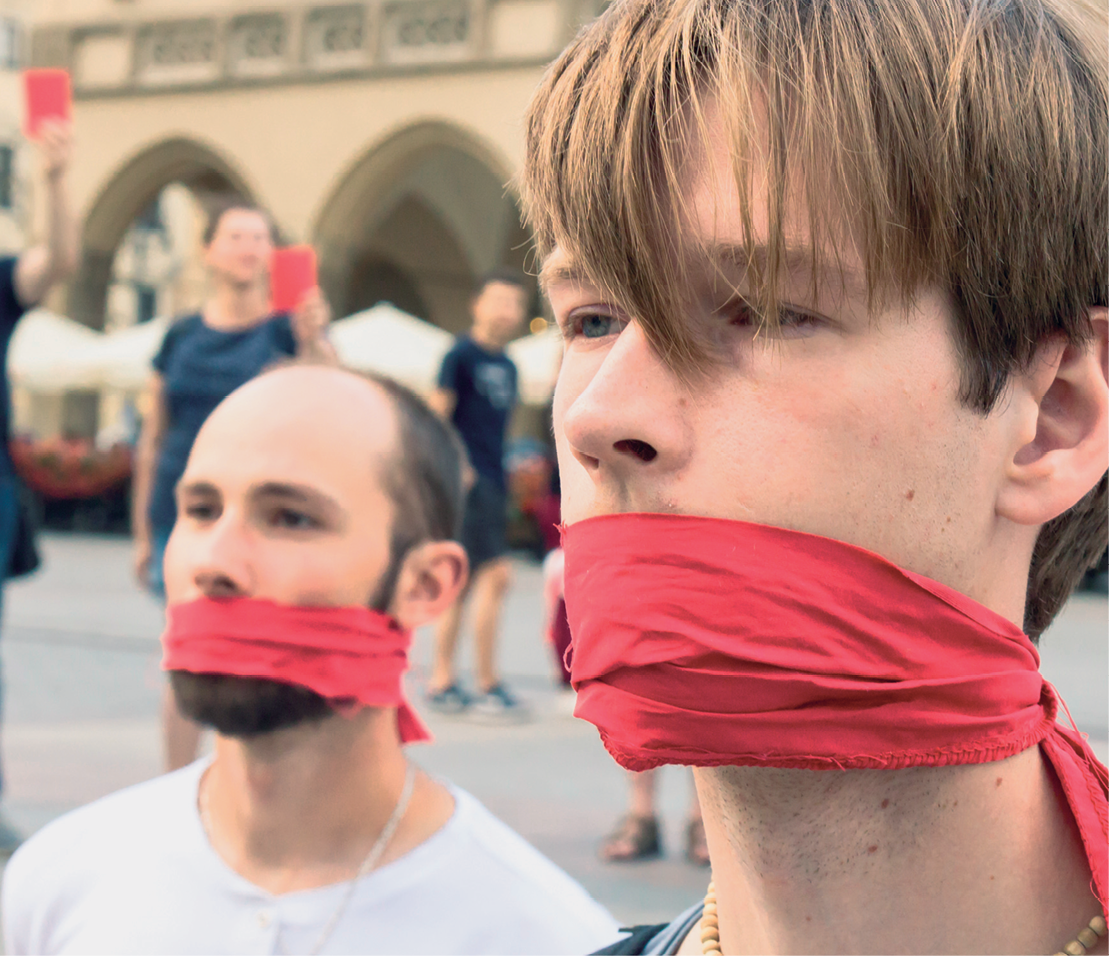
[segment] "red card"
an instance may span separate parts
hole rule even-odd
[[[270,284],[272,307],[275,312],[285,312],[294,310],[299,306],[305,294],[318,285],[317,272],[317,259],[315,251],[310,245],[297,245],[275,250],[271,261]]]
[[[26,111],[24,129],[29,138],[37,138],[42,121],[48,119],[69,120],[71,115],[71,93],[70,78],[67,71],[59,69],[28,69],[23,72]]]

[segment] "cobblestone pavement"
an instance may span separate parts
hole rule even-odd
[[[158,667],[161,608],[130,582],[128,543],[118,539],[48,535],[44,541],[46,568],[31,580],[7,587],[2,649],[7,686],[4,744],[7,813],[28,833],[65,811],[160,772],[157,712],[162,680]],[[521,562],[506,614],[502,662],[510,686],[526,699],[536,719],[516,727],[494,727],[459,718],[427,717],[437,739],[430,745],[412,749],[413,759],[429,770],[456,781],[578,879],[621,920],[640,922],[667,919],[703,895],[707,874],[683,862],[681,840],[690,785],[687,772],[673,767],[663,773],[660,792],[667,854],[662,860],[631,866],[603,865],[595,857],[596,845],[624,809],[625,790],[622,772],[609,760],[591,727],[569,716],[569,703],[553,689],[550,654],[540,635],[539,569]],[[1042,642],[1043,670],[1062,692],[1078,725],[1089,733],[1104,760],[1109,732],[1106,679],[1109,668],[1109,628],[1106,599],[1078,596]],[[429,634],[417,635],[411,686],[414,701],[429,658]]]

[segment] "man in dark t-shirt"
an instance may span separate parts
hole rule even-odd
[[[431,398],[432,407],[456,426],[463,440],[475,475],[465,508],[462,538],[470,562],[478,691],[477,701],[458,683],[454,662],[463,606],[461,600],[439,620],[436,631],[434,667],[428,687],[428,703],[438,711],[456,713],[473,706],[490,717],[515,716],[521,712],[517,701],[501,681],[495,659],[500,614],[512,575],[506,559],[507,486],[504,465],[505,437],[518,394],[517,370],[503,348],[519,332],[526,314],[527,295],[522,276],[510,270],[498,270],[481,279],[471,303],[473,325],[468,335],[461,336],[442,361],[437,390]]]
[[[0,435],[3,439],[0,443],[0,609],[2,605],[2,584],[9,571],[19,523],[18,483],[8,447],[11,413],[10,395],[6,367],[9,345],[17,323],[27,310],[39,304],[54,285],[64,280],[76,269],[78,254],[78,229],[67,199],[66,177],[71,155],[71,137],[68,123],[51,120],[42,123],[36,145],[40,154],[44,176],[47,211],[45,240],[15,257],[0,258]],[[0,813],[0,854],[12,853],[21,842],[18,833]],[[0,681],[0,713],[2,709],[2,685]],[[0,794],[3,787],[3,778],[0,772]]]

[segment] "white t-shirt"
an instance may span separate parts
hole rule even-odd
[[[36,834],[12,857],[4,876],[1,901],[7,954],[225,954],[305,953],[314,945],[348,887],[348,883],[274,896],[230,870],[209,845],[197,811],[197,791],[206,760],[124,790],[61,817]],[[615,940],[619,930],[611,915],[578,884],[486,810],[473,796],[452,786],[456,809],[447,824],[419,847],[362,878],[322,953],[469,954],[562,954],[591,952]]]

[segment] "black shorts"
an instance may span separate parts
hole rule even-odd
[[[506,533],[507,529],[507,493],[486,477],[479,475],[475,484],[468,493],[465,505],[461,541],[467,553],[472,573],[483,565],[504,555],[507,551]]]

